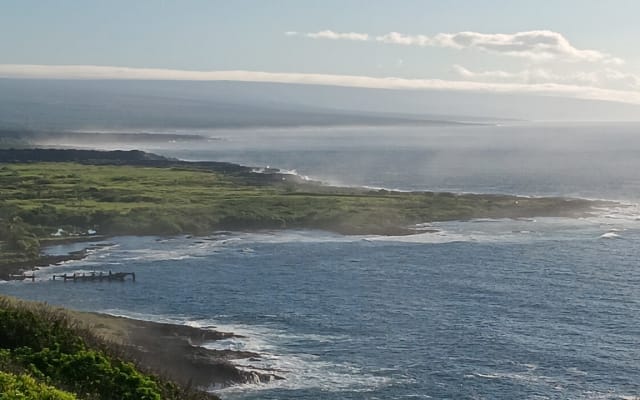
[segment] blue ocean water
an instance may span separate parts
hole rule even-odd
[[[625,205],[602,210],[584,219],[541,218],[537,219],[456,221],[431,224],[438,232],[405,237],[344,236],[318,231],[219,232],[206,237],[118,237],[111,246],[95,250],[87,259],[44,270],[35,283],[2,283],[0,292],[75,308],[235,332],[246,337],[206,344],[213,348],[249,349],[263,354],[261,361],[237,361],[249,369],[274,368],[287,380],[212,390],[229,399],[633,399],[640,395],[640,213],[637,198],[640,139],[634,137],[637,125],[558,127],[520,126],[507,131],[407,130],[388,138],[389,130],[376,131],[374,140],[362,140],[366,133],[357,129],[295,135],[289,131],[245,132],[227,140],[212,140],[210,149],[164,148],[165,153],[203,159],[223,158],[256,166],[280,166],[316,177],[372,186],[534,194],[557,194],[625,200]],[[119,284],[73,284],[47,280],[53,272],[135,270],[138,282]],[[565,133],[553,141],[549,131]],[[66,252],[70,245],[48,250]]]

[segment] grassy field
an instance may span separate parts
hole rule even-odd
[[[323,229],[346,234],[409,234],[413,224],[456,219],[579,215],[590,209],[592,202],[557,198],[531,198],[497,195],[458,195],[449,193],[372,191],[363,189],[330,187],[282,180],[265,179],[184,167],[148,167],[121,165],[91,165],[75,163],[54,162],[46,163],[0,164],[0,238],[3,242],[0,265],[36,257],[39,253],[41,243],[52,240],[51,234],[62,228],[67,233],[84,234],[90,229],[106,235],[136,234],[141,235],[205,234],[217,229],[238,230],[303,228]]]

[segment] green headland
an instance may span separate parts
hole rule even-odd
[[[65,240],[80,240],[90,238],[89,232],[104,236],[119,235],[155,235],[206,234],[216,230],[318,229],[347,234],[370,235],[404,235],[416,233],[415,225],[438,221],[480,218],[514,218],[544,216],[579,216],[588,213],[597,203],[583,199],[518,197],[514,196],[425,192],[404,192],[327,186],[273,170],[256,173],[251,168],[225,163],[180,161],[137,151],[104,152],[76,150],[24,149],[0,151],[0,279],[20,268],[52,262],[41,254],[41,246]]]

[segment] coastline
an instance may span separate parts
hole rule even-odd
[[[44,255],[40,248],[58,244],[98,240],[108,237],[125,235],[148,236],[202,235],[218,230],[246,232],[259,230],[316,229],[347,235],[401,236],[424,233],[413,228],[425,223],[486,218],[581,217],[589,216],[597,207],[613,203],[574,198],[552,197],[530,197],[499,194],[472,194],[441,192],[404,192],[353,187],[328,186],[274,169],[257,174],[251,167],[221,162],[187,162],[140,151],[111,151],[44,149],[0,150],[0,183],[9,188],[0,207],[4,216],[0,221],[10,228],[0,232],[0,280],[32,269],[84,258],[90,248],[63,255]],[[73,236],[53,239],[49,234],[61,229],[70,232],[96,231],[105,236]]]
[[[38,271],[42,268],[56,266],[68,261],[76,261],[85,259],[92,250],[111,245],[111,243],[100,243],[116,236],[152,236],[171,237],[176,235],[162,232],[140,234],[136,233],[121,232],[107,235],[77,236],[41,239],[41,251],[38,258],[24,259],[11,262],[0,262],[0,280],[24,280],[18,275],[26,275]],[[316,229],[348,236],[358,235],[393,236],[408,236],[427,233],[437,233],[437,230],[427,230],[416,228],[417,226],[434,222],[453,221],[471,221],[477,218],[443,218],[426,221],[409,226],[401,226],[393,224],[374,224],[368,223],[358,226],[336,223],[329,225],[292,225],[288,227],[266,226],[262,228],[280,231],[284,231],[288,229]],[[585,218],[593,215],[603,205],[610,205],[615,204],[624,207],[623,203],[607,200],[593,200],[577,198],[565,199],[567,203],[576,202],[581,204],[575,208],[567,204],[566,210],[536,210],[535,212],[511,214],[507,212],[489,213],[485,216],[478,218],[515,219],[541,217]],[[55,246],[78,243],[95,242],[89,246],[63,254],[46,254],[46,249]],[[235,224],[219,226],[220,230],[236,232],[256,232],[263,229],[243,226],[239,229]],[[182,232],[189,236],[200,236],[203,232]],[[485,197],[494,195],[470,194],[472,196]],[[457,195],[450,193],[434,193],[438,195]],[[519,196],[510,196],[514,198],[527,198]],[[538,199],[550,199],[542,197]]]
[[[43,268],[59,265],[65,262],[85,259],[89,255],[91,250],[102,247],[107,245],[94,244],[75,251],[71,251],[65,254],[46,254],[46,248],[60,245],[76,243],[100,241],[108,239],[107,236],[86,236],[82,237],[72,237],[60,239],[53,241],[42,243],[42,251],[38,258],[26,259],[0,264],[0,280],[21,280],[19,279],[11,279],[12,276],[38,271]]]
[[[134,319],[106,314],[67,310],[69,314],[83,326],[91,330],[96,337],[119,347],[145,369],[183,385],[206,389],[210,387],[222,387],[246,383],[264,383],[285,378],[270,372],[257,372],[239,368],[233,364],[233,360],[245,359],[258,360],[261,355],[253,352],[229,350],[212,350],[201,346],[205,343],[242,336],[232,333],[188,326]]]
[[[203,345],[219,340],[242,337],[233,333],[216,331],[212,329],[140,320],[92,312],[79,311],[58,306],[11,297],[0,294],[0,312],[6,319],[3,323],[9,330],[2,333],[3,341],[0,348],[9,350],[3,356],[0,371],[21,371],[20,361],[8,361],[13,346],[33,339],[33,351],[61,351],[69,357],[83,357],[82,348],[107,363],[128,363],[120,373],[131,373],[132,369],[150,378],[155,388],[174,395],[182,393],[178,398],[203,400],[219,398],[210,390],[246,383],[263,383],[285,379],[274,372],[245,366],[239,367],[233,364],[234,360],[246,359],[259,362],[261,355],[254,352],[206,349]],[[59,341],[62,336],[73,343],[61,345]],[[50,338],[61,347],[51,350]],[[47,333],[39,339],[34,333],[39,330]],[[21,332],[29,332],[26,337],[14,337]]]

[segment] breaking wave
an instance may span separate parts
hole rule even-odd
[[[225,323],[215,319],[194,319],[190,317],[146,314],[114,309],[106,309],[101,311],[106,314],[140,320],[189,326],[202,329],[208,329],[236,334],[236,337],[204,343],[202,347],[214,350],[226,350],[254,352],[259,354],[259,358],[232,360],[234,365],[246,371],[261,373],[268,372],[284,377],[284,380],[273,380],[267,383],[258,382],[229,386],[224,388],[212,386],[208,390],[220,394],[224,394],[226,398],[234,394],[245,394],[249,391],[258,391],[280,389],[290,390],[307,389],[336,392],[345,390],[360,391],[371,391],[386,385],[400,382],[389,377],[377,376],[354,364],[330,362],[318,355],[292,351],[291,347],[295,348],[297,344],[312,344],[333,343],[350,340],[346,335],[293,334],[279,329],[258,325],[252,326],[244,324]],[[220,318],[227,317],[221,314]]]

